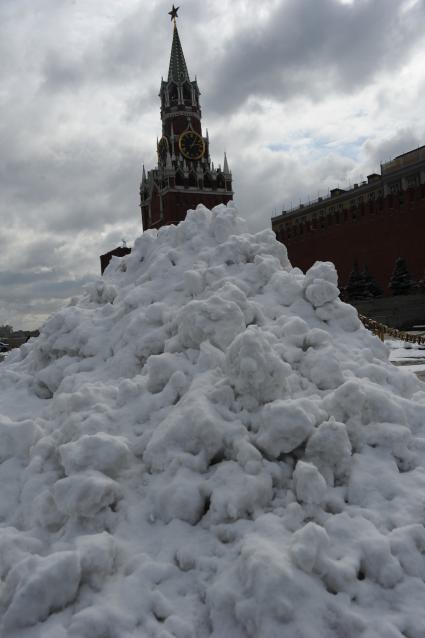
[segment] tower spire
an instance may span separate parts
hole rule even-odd
[[[173,33],[173,38],[170,59],[168,78],[168,82],[173,80],[179,83],[185,81],[185,80],[190,81],[187,67],[177,27],[176,21],[178,6],[176,9],[173,4],[173,8],[171,12],[169,12],[174,22]]]
[[[228,164],[227,156],[226,152],[224,153],[224,157],[223,172],[226,174],[230,174],[230,172]]]

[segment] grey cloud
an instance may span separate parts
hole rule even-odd
[[[144,90],[151,88],[149,77],[152,72],[152,61],[163,58],[166,54],[163,43],[166,38],[167,23],[164,19],[164,7],[158,3],[146,9],[145,3],[141,3],[135,9],[131,9],[120,21],[111,24],[110,29],[99,39],[88,42],[82,50],[64,50],[60,42],[54,43],[46,53],[42,67],[42,77],[41,90],[49,92],[72,90],[87,85],[93,88],[97,86],[138,82]],[[159,78],[155,77],[155,85],[159,85]],[[152,38],[153,32],[157,36]]]
[[[342,4],[337,0],[288,0],[278,3],[264,26],[252,26],[242,30],[228,42],[208,86],[208,106],[220,110],[230,110],[243,106],[250,96],[268,97],[280,100],[301,94],[316,99],[323,99],[331,91],[350,91],[373,80],[379,71],[400,67],[409,55],[412,49],[423,37],[425,22],[425,1],[421,0],[408,11],[405,2],[398,0],[363,0],[349,4]]]
[[[365,151],[367,158],[378,166],[382,163],[391,159],[398,155],[413,149],[419,146],[424,142],[420,138],[417,129],[415,132],[410,126],[396,131],[393,136],[387,139],[376,141],[367,141],[364,146]]]
[[[39,280],[29,281],[30,277],[23,276],[21,281],[19,281],[19,274],[15,273],[11,273],[6,284],[4,284],[0,280],[0,297],[3,302],[9,303],[27,299],[48,299],[53,297],[57,299],[65,299],[77,294],[81,293],[82,286],[92,280],[93,276],[87,276],[82,278],[71,280]],[[21,284],[15,287],[11,282],[16,274],[16,284]]]
[[[24,284],[33,284],[37,282],[49,280],[53,280],[58,276],[54,271],[38,272],[6,272],[0,272],[0,287],[13,286]]]

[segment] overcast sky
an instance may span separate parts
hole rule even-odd
[[[161,135],[158,93],[161,77],[167,75],[172,35],[169,0],[0,0],[0,323],[11,323],[17,328],[35,328],[99,273],[99,255],[127,240],[130,244],[142,232],[138,195],[142,162],[150,169],[156,162],[156,137]],[[378,170],[380,162],[425,143],[425,0],[181,0],[178,25],[189,73],[199,81],[204,127],[209,129],[213,162],[220,163],[226,149],[234,180],[235,199],[250,231],[270,226],[270,216],[290,206],[328,192],[328,187],[345,187]]]

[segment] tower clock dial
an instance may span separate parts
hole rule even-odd
[[[166,137],[162,137],[159,142],[158,145],[157,150],[159,159],[164,163],[166,162],[167,155],[168,149],[168,141]]]
[[[203,138],[194,131],[189,130],[181,134],[179,141],[179,148],[182,154],[187,158],[191,160],[196,160],[201,159],[204,154],[205,150],[205,144]]]

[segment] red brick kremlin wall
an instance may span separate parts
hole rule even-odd
[[[345,286],[355,261],[362,270],[366,265],[386,295],[390,293],[388,285],[397,257],[404,257],[411,275],[417,280],[423,277],[425,269],[425,183],[400,193],[388,195],[333,214],[328,214],[324,218],[299,224],[297,228],[275,229],[278,239],[286,245],[291,263],[305,271],[317,260],[334,262],[338,272],[340,288]]]

